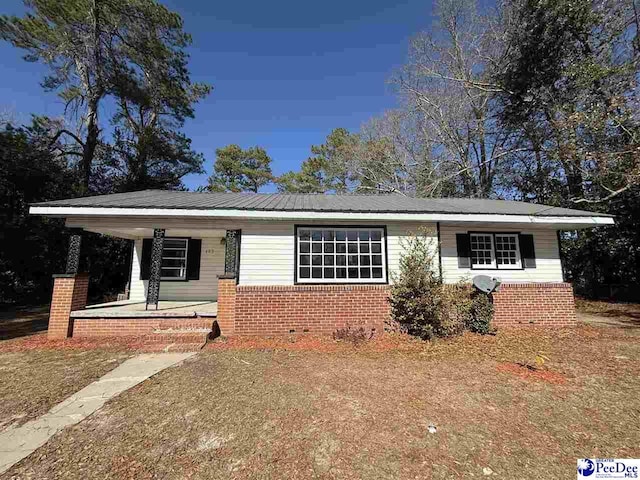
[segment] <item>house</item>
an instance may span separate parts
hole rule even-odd
[[[398,270],[404,236],[423,227],[430,232],[444,282],[455,282],[481,274],[500,278],[503,286],[494,296],[496,326],[527,324],[558,326],[574,325],[575,313],[571,285],[563,281],[558,232],[614,224],[611,215],[519,202],[492,200],[411,198],[399,195],[315,195],[208,193],[148,190],[32,204],[30,214],[65,218],[67,227],[76,230],[71,237],[66,273],[55,276],[49,330],[50,337],[144,335],[211,331],[212,325],[224,335],[265,335],[309,332],[327,334],[346,324],[364,324],[380,332],[389,313],[388,296],[392,274]],[[134,244],[128,300],[87,307],[88,274],[78,270],[82,230],[132,240]]]

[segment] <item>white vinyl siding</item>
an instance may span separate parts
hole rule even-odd
[[[430,239],[434,262],[433,269],[439,269],[437,251],[437,229],[435,223],[410,223],[398,222],[396,223],[387,224],[387,239],[388,259],[389,277],[390,283],[393,283],[393,276],[398,272],[402,253],[404,251],[403,242],[409,234],[413,233],[422,232]]]
[[[556,230],[549,228],[537,228],[507,229],[501,228],[499,232],[507,232],[527,234],[533,235],[536,259],[536,268],[516,269],[484,269],[476,265],[473,269],[467,268],[458,268],[456,233],[479,232],[493,233],[498,229],[494,226],[480,227],[472,226],[458,225],[441,225],[441,243],[443,274],[444,282],[453,283],[463,279],[470,280],[473,276],[483,274],[498,277],[504,282],[563,282],[561,263],[558,248]]]
[[[239,285],[293,285],[294,281],[294,224],[287,222],[262,222],[242,225],[240,259],[240,268]]]
[[[242,229],[239,285],[294,285],[294,246],[295,238],[293,222],[257,222],[244,224],[237,227]],[[387,267],[389,271],[389,280],[392,281],[392,274],[397,271],[399,263],[401,250],[401,239],[411,232],[415,232],[422,228],[428,231],[428,235],[432,238],[433,248],[437,248],[435,224],[423,223],[394,222],[386,223],[387,235]],[[358,222],[358,226],[380,227],[386,224],[379,222]],[[302,222],[299,226],[324,226],[326,222]],[[338,227],[341,223],[331,224]],[[344,226],[355,225],[345,223]]]
[[[441,224],[442,263],[444,280],[449,283],[464,279],[470,280],[474,275],[483,274],[501,277],[503,281],[529,282],[562,282],[562,273],[555,229],[550,227],[524,228],[488,225]],[[311,222],[240,220],[233,223],[209,220],[186,220],[168,219],[161,223],[174,230],[168,231],[168,235],[199,238],[198,229],[214,229],[222,235],[225,229],[242,229],[239,284],[244,285],[294,285],[294,225],[327,225],[326,221]],[[458,269],[455,233],[493,231],[533,234],[534,239],[537,269],[501,270]],[[161,282],[161,299],[215,299],[217,295],[217,275],[224,273],[224,245],[220,243],[221,237],[202,238],[202,259],[200,280],[184,282]],[[416,232],[420,228],[428,230],[433,242],[434,253],[437,252],[437,236],[435,223],[360,221],[357,225],[370,226],[387,226],[387,263],[390,283],[398,269],[402,249],[401,240],[410,232]],[[132,271],[131,298],[144,300],[146,291],[145,283],[140,280],[139,260],[142,241],[137,239]],[[120,224],[133,227],[152,226],[151,222],[145,220],[119,219]],[[356,225],[354,222],[331,222],[332,225]],[[435,255],[436,269],[438,259]],[[205,252],[212,250],[214,254]]]
[[[224,258],[225,246],[218,237],[202,238],[200,274],[199,280],[179,281],[161,281],[160,292],[160,300],[217,300],[218,275],[224,274]],[[135,245],[131,276],[130,299],[143,301],[146,297],[147,281],[140,280],[140,262],[142,247],[142,239],[136,239]],[[198,238],[194,233],[193,238]]]

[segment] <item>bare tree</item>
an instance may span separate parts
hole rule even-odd
[[[432,153],[431,139],[426,130],[422,117],[406,110],[398,109],[385,112],[382,116],[374,118],[362,126],[359,136],[358,152],[354,155],[354,162],[351,168],[360,182],[358,189],[397,193],[408,195],[443,194],[448,184],[438,182],[442,167]]]
[[[455,181],[458,185],[457,193],[472,197],[487,197],[492,194],[496,176],[508,156],[525,147],[519,147],[516,135],[498,125],[496,94],[503,91],[494,80],[495,74],[502,66],[508,47],[505,40],[503,19],[496,15],[488,16],[479,14],[475,0],[440,0],[437,5],[439,18],[437,25],[432,31],[419,34],[411,41],[409,61],[396,80],[406,109],[421,117],[426,143],[430,147],[441,174],[421,193],[428,195],[437,194],[443,182]]]

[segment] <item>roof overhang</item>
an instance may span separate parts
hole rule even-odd
[[[29,214],[57,217],[72,218],[76,216],[91,217],[172,217],[267,220],[329,220],[352,221],[397,221],[465,223],[470,222],[505,223],[551,225],[557,228],[586,228],[601,225],[614,225],[614,218],[605,216],[545,216],[525,215],[461,213],[410,213],[339,212],[323,211],[280,211],[225,209],[191,209],[135,208],[77,207],[45,206],[31,206]]]

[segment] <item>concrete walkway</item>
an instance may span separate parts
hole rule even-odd
[[[113,370],[52,408],[49,412],[17,428],[10,427],[0,433],[0,475],[44,444],[54,435],[66,427],[79,422],[103,406],[109,399],[138,384],[155,374],[184,360],[196,354],[194,353],[163,353],[159,354],[143,354],[129,359]]]

